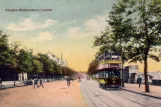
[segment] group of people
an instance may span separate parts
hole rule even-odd
[[[36,79],[38,78],[34,79],[34,89],[36,85],[38,89],[41,85],[43,89],[44,88],[43,81],[43,79]],[[137,79],[137,83],[139,84],[139,89],[141,87],[142,79],[140,75],[139,75]],[[67,86],[70,87],[70,84],[71,78],[67,77],[66,81],[67,79]],[[0,86],[2,86],[2,81],[0,77]],[[78,77],[78,81],[81,82],[81,80],[79,76]],[[40,84],[38,86],[38,80]]]
[[[38,85],[38,79],[36,79],[38,78],[34,79],[34,89],[36,85],[38,89],[41,85],[42,87],[43,88],[44,88],[43,81],[41,78],[39,81],[40,85]]]

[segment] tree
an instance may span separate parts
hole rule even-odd
[[[124,0],[122,0],[122,3],[126,5],[126,11],[122,12],[128,14],[128,16],[129,17],[131,17],[135,15],[135,18],[133,18],[133,27],[134,25],[136,29],[137,28],[133,34],[133,42],[132,40],[130,45],[128,46],[130,51],[129,52],[129,60],[130,58],[132,63],[133,62],[140,61],[140,62],[144,61],[144,68],[145,86],[145,91],[147,92],[151,91],[149,90],[148,77],[148,58],[151,58],[157,61],[159,61],[159,60],[158,56],[156,56],[150,53],[155,49],[156,46],[160,46],[161,44],[161,30],[160,32],[161,24],[161,2],[158,0],[138,0],[136,1],[132,0],[128,0],[128,2],[127,2]],[[129,14],[127,13],[131,13]]]
[[[8,35],[6,34],[2,31],[0,31],[0,77],[3,79],[7,79],[2,77],[6,74],[7,74],[7,77],[9,77],[11,72],[10,72],[12,68],[11,62],[13,62],[11,58],[10,48],[8,42]]]
[[[9,48],[8,39],[8,35],[7,35],[2,31],[0,29],[0,67],[2,67],[6,66],[9,59]]]
[[[43,72],[43,65],[39,60],[35,59],[33,61],[33,72],[34,74],[38,74]]]
[[[54,68],[53,61],[50,59],[49,58],[46,54],[43,54],[39,53],[38,56],[39,56],[38,60],[42,63],[43,67],[43,72],[47,75],[49,76],[50,75],[53,73],[54,73],[54,69],[52,68]]]
[[[9,54],[10,54],[8,63],[10,66],[11,70],[13,70],[13,72],[19,72],[19,66],[18,68],[19,64],[18,56],[19,52],[19,47],[21,46],[20,42],[13,42],[10,47]],[[14,75],[14,87],[15,85],[15,73]]]
[[[61,66],[59,65],[54,61],[52,61],[53,69],[55,74],[57,75],[61,75],[62,74],[61,70]]]
[[[21,49],[20,48],[19,57],[19,68],[23,75],[25,73],[23,72],[30,73],[33,71],[33,58],[32,51]],[[23,79],[24,81],[24,78]]]
[[[76,72],[76,71],[68,67],[64,66],[61,67],[62,71],[62,74],[65,75],[71,76],[77,73]]]
[[[97,70],[98,65],[98,61],[94,60],[89,64],[89,65],[87,73],[90,74],[95,74]]]
[[[151,91],[149,90],[148,79],[148,58],[151,58],[159,62],[159,58],[151,53],[151,51],[155,50],[156,46],[160,46],[161,44],[161,29],[160,31],[161,25],[161,2],[158,0],[120,0],[115,4],[113,5],[112,10],[110,13],[108,22],[110,27],[109,26],[109,31],[105,31],[101,37],[97,37],[95,41],[94,45],[99,46],[105,46],[109,48],[109,50],[114,49],[114,50],[118,49],[122,54],[125,59],[125,61],[127,60],[131,62],[135,62],[140,61],[140,62],[144,61],[144,67],[145,87],[145,91],[147,92]],[[115,46],[114,48],[110,46]],[[109,33],[110,30],[111,33]]]
[[[116,5],[115,3],[116,9],[124,20],[129,20],[131,24],[129,24],[133,26],[129,29],[130,34],[129,32],[128,35],[125,35],[127,32],[124,32],[125,38],[124,36],[124,40],[125,39],[129,36],[130,36],[130,38],[127,44],[128,55],[128,59],[130,59],[130,62],[135,62],[140,61],[140,62],[144,61],[144,67],[145,87],[145,91],[147,92],[151,91],[149,90],[148,79],[148,58],[151,58],[157,61],[159,61],[159,60],[158,56],[156,56],[150,53],[155,49],[156,46],[160,46],[161,44],[161,35],[160,37],[161,31],[159,30],[161,27],[161,2],[158,0],[120,0]]]

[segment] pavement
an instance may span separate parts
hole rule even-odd
[[[5,89],[12,88],[25,86],[23,82],[21,81],[17,81],[15,82],[16,86],[14,86],[14,81],[3,81],[2,84],[2,86],[0,86],[0,90]]]
[[[142,83],[140,89],[138,84],[133,84],[125,83],[125,87],[121,88],[124,90],[132,92],[139,94],[140,94],[151,97],[161,99],[161,86],[159,86],[149,85],[150,91],[151,92],[145,92],[145,85],[143,84]]]
[[[33,86],[29,86],[13,88],[8,89],[4,90],[0,90],[0,107],[86,107],[86,105],[81,94],[80,86],[79,82],[75,81],[72,81],[70,87],[67,87],[67,85],[66,81],[57,81],[53,82],[45,82],[44,84],[44,88],[41,87],[37,88],[36,86],[35,90]]]

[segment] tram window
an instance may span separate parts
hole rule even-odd
[[[114,77],[116,76],[120,77],[120,72],[118,71],[108,71],[108,77]],[[106,75],[106,77],[107,77],[107,76]]]
[[[114,77],[115,75],[113,71],[109,72],[109,77]]]
[[[99,77],[104,77],[104,72],[100,72],[99,75]]]
[[[108,72],[104,73],[106,74],[105,77],[108,77]]]
[[[117,74],[119,78],[120,76],[120,72],[118,70]]]

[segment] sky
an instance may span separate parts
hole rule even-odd
[[[98,50],[98,48],[92,48],[95,35],[96,36],[100,36],[102,31],[104,30],[107,25],[108,25],[106,21],[108,18],[108,14],[111,10],[112,5],[118,0],[0,0],[0,15],[1,13],[0,22],[0,27],[3,31],[9,35],[9,42],[11,43],[15,41],[21,41],[22,46],[26,47],[29,49],[33,49],[33,53],[36,54],[39,52],[44,53],[52,53],[59,57],[62,55],[64,60],[68,62],[69,67],[79,71],[86,71],[90,62],[94,59],[95,54]],[[18,9],[34,9],[31,11],[21,11]],[[142,65],[138,66],[142,69]],[[43,11],[45,10],[51,10],[49,11]],[[154,68],[149,68],[152,70]]]

